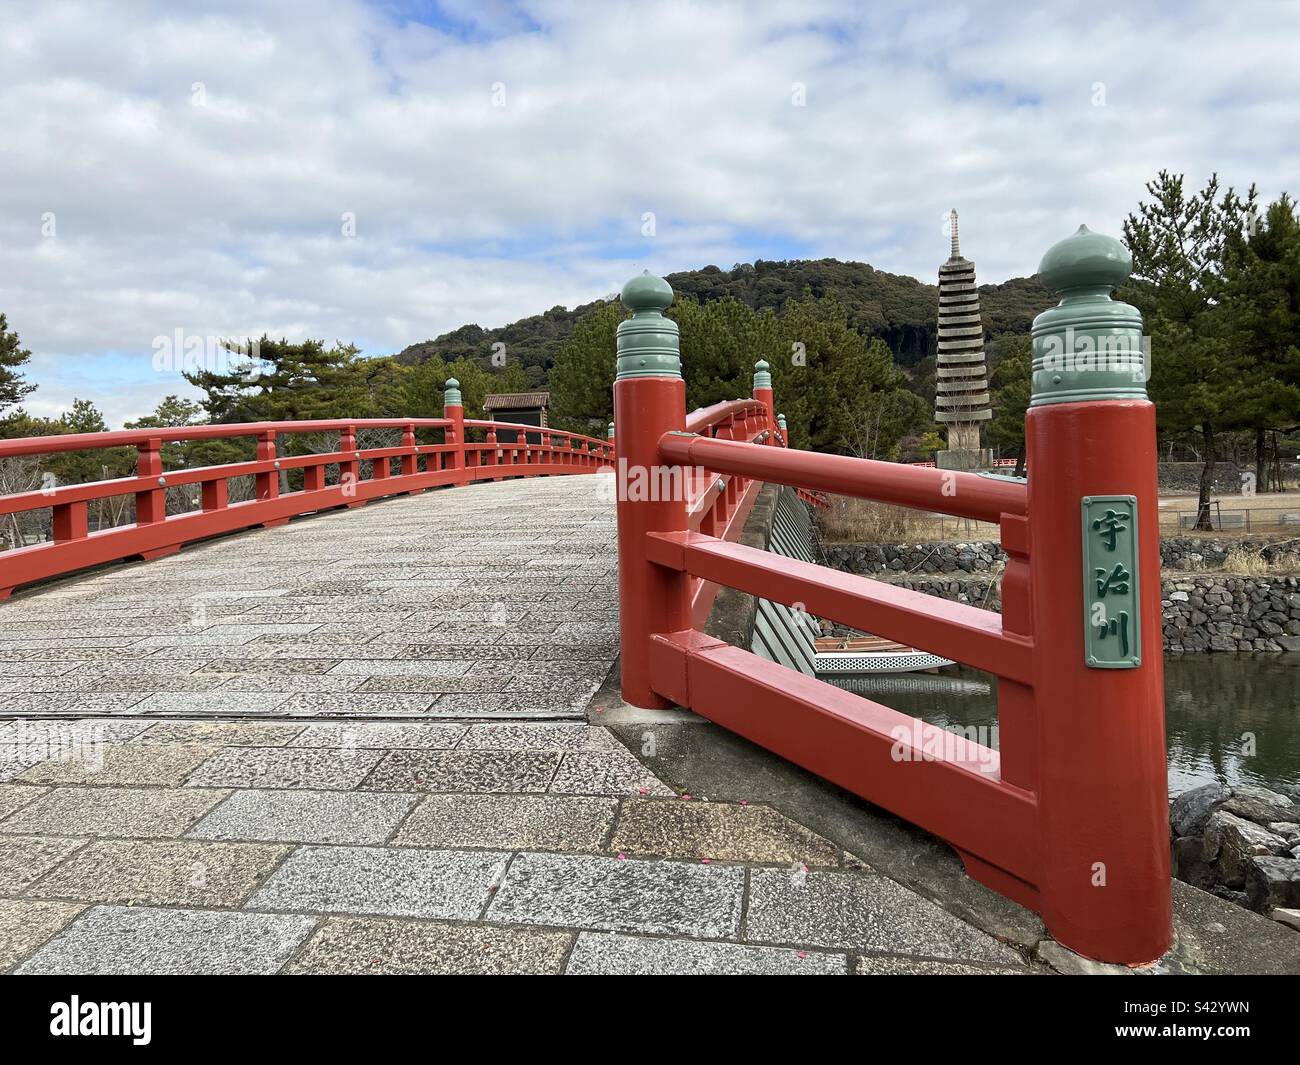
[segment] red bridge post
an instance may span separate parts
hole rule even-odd
[[[658,456],[659,440],[667,432],[685,430],[685,387],[680,370],[679,326],[661,313],[672,303],[673,293],[666,280],[646,273],[629,281],[622,290],[622,302],[634,315],[617,326],[617,373],[613,391],[618,454],[616,470],[620,600],[622,697],[630,704],[647,708],[666,708],[674,705],[651,689],[651,635],[692,628],[688,575],[653,564],[647,558],[647,533],[686,531],[685,472],[681,467],[664,467]]]
[[[761,360],[755,363],[753,378],[752,398],[763,405],[765,412],[765,423],[763,428],[768,434],[764,442],[770,445],[776,445],[775,432],[776,424],[771,373],[768,363]]]
[[[1112,300],[1109,293],[1129,276],[1131,257],[1119,241],[1081,229],[1049,250],[1038,270],[1045,283],[1062,297],[1059,305],[1037,316],[1033,329],[1033,390],[1027,420],[1029,559],[1035,653],[1033,686],[1037,711],[1040,845],[1039,896],[1045,925],[1060,942],[1088,957],[1134,963],[1155,960],[1169,948],[1172,938],[1154,405],[1146,399],[1141,317],[1135,308]]]
[[[452,487],[461,487],[469,482],[464,450],[465,438],[463,401],[458,380],[454,378],[447,378],[444,387],[444,417],[450,420],[452,424],[445,430],[444,437],[445,443],[452,446],[446,457],[447,468],[454,471]]]

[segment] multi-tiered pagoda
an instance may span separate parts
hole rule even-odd
[[[951,256],[939,269],[938,349],[935,421],[947,430],[947,449],[937,452],[937,464],[940,468],[965,470],[990,468],[992,464],[991,451],[981,446],[981,424],[991,418],[980,308],[973,263],[960,255],[957,211],[951,211]]]

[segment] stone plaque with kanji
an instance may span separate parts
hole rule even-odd
[[[1090,668],[1135,668],[1141,665],[1138,553],[1137,497],[1131,496],[1085,496],[1082,500],[1085,660]]]

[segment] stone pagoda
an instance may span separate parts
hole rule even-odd
[[[951,256],[939,269],[939,297],[935,419],[947,432],[947,449],[936,453],[936,464],[940,469],[975,470],[992,468],[992,452],[981,445],[981,424],[991,418],[979,299],[975,279],[975,265],[960,255],[957,211],[951,211]]]

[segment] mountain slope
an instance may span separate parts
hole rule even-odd
[[[833,295],[843,303],[855,327],[868,337],[880,337],[890,346],[900,366],[913,367],[936,351],[937,287],[908,276],[889,274],[862,263],[827,260],[765,261],[737,265],[727,272],[715,266],[671,274],[666,277],[679,297],[688,296],[703,302],[731,296],[755,309],[771,308],[779,315],[787,300],[810,290],[814,296]],[[410,345],[397,355],[399,361],[415,364],[437,357],[448,361],[464,357],[488,363],[494,343],[504,343],[509,357],[520,360],[533,385],[544,384],[556,354],[572,331],[575,323],[604,301],[595,301],[570,309],[558,307],[492,330],[469,324],[431,340]],[[1028,332],[1033,316],[1053,302],[1038,278],[1013,278],[1001,284],[979,286],[986,335]]]

